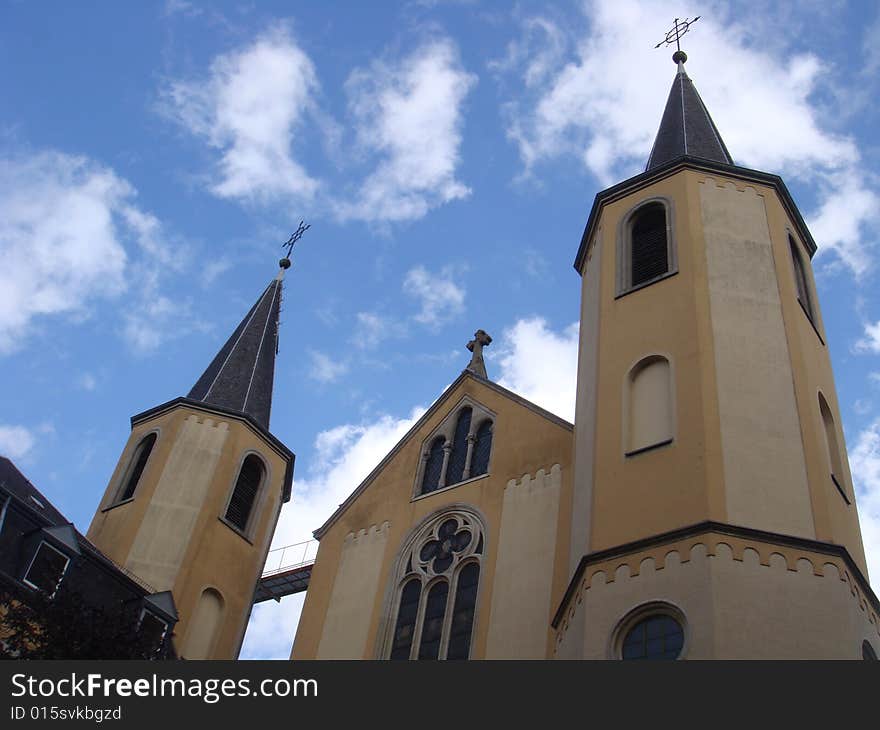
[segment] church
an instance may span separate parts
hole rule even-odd
[[[318,555],[300,583],[306,594],[291,659],[868,659],[880,652],[880,603],[870,586],[826,337],[810,261],[817,247],[781,177],[736,165],[685,68],[686,54],[677,51],[673,84],[644,172],[597,193],[573,262],[582,286],[575,422],[571,424],[495,383],[482,355],[492,338],[480,329],[469,344],[470,363],[372,472],[316,531]],[[132,417],[131,434],[86,536],[92,546],[152,588],[173,597],[175,654],[187,659],[237,657],[281,507],[291,499],[294,455],[269,429],[285,257],[279,271],[189,393]]]

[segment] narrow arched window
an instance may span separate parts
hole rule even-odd
[[[809,318],[814,321],[814,312],[804,263],[800,255],[797,244],[790,234],[788,238],[797,293],[798,298]]]
[[[418,657],[421,660],[431,660],[438,659],[440,655],[440,649],[447,603],[449,586],[447,580],[441,580],[433,585],[429,591],[425,607]]]
[[[627,385],[628,412],[626,416],[627,426],[627,435],[626,454],[632,455],[651,448],[669,443],[673,437],[673,402],[670,366],[669,361],[661,356],[651,356],[638,363],[630,372]]]
[[[386,634],[384,656],[391,659],[467,659],[470,654],[480,576],[480,563],[484,544],[482,523],[471,510],[460,508],[447,511],[432,518],[408,540],[399,558],[393,580],[398,587],[396,615]]]
[[[468,447],[468,436],[470,431],[472,416],[472,408],[466,407],[459,412],[454,433],[452,449],[449,460],[445,484],[450,485],[458,483],[463,479],[467,457]]]
[[[458,576],[446,658],[451,659],[467,659],[469,654],[480,569],[478,563],[469,563],[460,570]]]
[[[481,423],[476,433],[473,449],[471,468],[471,476],[478,476],[487,473],[492,443],[493,429],[493,424],[491,420],[486,420]]]
[[[629,224],[629,234],[630,274],[629,286],[636,287],[669,272],[669,267],[666,213],[663,203],[655,202],[644,206],[635,213]]]
[[[392,641],[390,660],[406,660],[410,658],[412,644],[415,632],[418,611],[421,594],[421,582],[417,579],[412,579],[406,583],[401,594],[397,620]]]
[[[851,503],[844,487],[844,470],[840,446],[834,421],[829,407],[823,395],[820,392],[818,396],[820,412],[822,418],[826,449],[831,479],[847,504]]]
[[[211,657],[223,622],[224,608],[224,599],[218,591],[212,588],[206,588],[202,592],[197,603],[194,614],[185,638],[183,658],[188,659],[207,659]]]
[[[444,454],[445,437],[439,436],[432,441],[432,442],[426,458],[422,483],[421,493],[424,494],[434,491],[438,489],[443,464]]]
[[[117,502],[121,502],[132,498],[135,492],[157,438],[156,433],[150,433],[140,441],[136,448],[128,467],[118,495]]]
[[[242,465],[226,510],[225,520],[243,532],[246,531],[264,475],[264,469],[262,461],[255,454],[250,454],[245,459]]]

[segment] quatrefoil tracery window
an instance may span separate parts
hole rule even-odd
[[[417,482],[416,496],[429,493],[487,473],[492,444],[494,419],[490,412],[466,399],[458,408],[453,410],[427,442],[423,451]]]
[[[391,659],[465,659],[469,657],[480,571],[480,562],[484,546],[482,525],[475,515],[463,510],[446,511],[431,521],[410,544],[401,560],[402,569],[397,585],[396,615],[387,655]]]

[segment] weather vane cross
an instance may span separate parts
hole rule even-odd
[[[282,248],[287,248],[287,254],[286,258],[290,258],[292,251],[292,249],[295,244],[311,226],[310,224],[304,225],[304,220],[301,221],[297,229],[283,245],[282,243]]]
[[[670,45],[675,42],[677,50],[673,58],[677,63],[679,54],[684,55],[680,47],[680,38],[687,33],[691,25],[701,18],[697,16],[691,20],[687,18],[683,20],[675,18],[673,27],[666,34],[664,39],[654,47],[657,48]],[[686,60],[686,56],[680,60]]]

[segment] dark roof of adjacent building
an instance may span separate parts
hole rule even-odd
[[[690,78],[685,71],[683,62],[679,62],[678,67],[654,144],[647,163],[646,170],[651,170],[682,156],[688,156],[730,165],[734,163],[709,113]]]
[[[0,456],[0,487],[20,500],[42,515],[49,525],[56,526],[70,524],[66,518],[16,467],[8,458]]]
[[[249,415],[264,428],[269,428],[277,344],[282,283],[280,275],[270,283],[188,394],[190,399]]]

